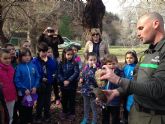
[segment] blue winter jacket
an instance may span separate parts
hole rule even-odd
[[[74,62],[74,60],[70,60],[70,61],[65,62],[67,63],[62,63],[62,61],[59,65],[58,70],[58,79],[60,83],[61,88],[64,89],[76,89],[78,81],[79,73],[79,67],[77,62]],[[65,87],[64,86],[64,81],[66,80],[70,81],[69,85]]]
[[[39,84],[39,81],[40,77],[36,67],[32,62],[28,62],[30,63],[21,63],[16,66],[16,68],[14,80],[15,83],[19,93],[20,94],[17,94],[21,96],[25,94],[25,90],[29,89],[30,91],[33,88],[37,88]]]
[[[123,69],[124,74],[124,78],[126,78],[132,80],[133,78],[133,74],[136,64],[126,64]],[[129,112],[132,106],[134,101],[133,96],[134,95],[129,95],[127,98],[126,104],[126,108]]]
[[[131,79],[132,81],[133,77],[133,74],[136,64],[126,64],[123,69],[124,77],[124,78]]]
[[[95,73],[97,69],[98,68],[89,67],[88,63],[83,69],[82,72],[82,76],[81,77],[83,80],[83,82],[81,90],[82,94],[87,96],[91,96],[93,93],[92,94],[92,90],[91,86],[95,88],[97,87],[97,85],[95,77]]]
[[[120,96],[116,97],[107,105],[112,106],[119,106],[120,104],[120,97],[118,97]],[[119,86],[110,82],[108,82],[106,86],[103,88],[107,90],[109,89],[114,90],[112,89],[117,89]],[[121,69],[116,68],[114,72],[115,74],[121,77],[123,76],[123,71],[119,70]]]
[[[48,57],[48,59],[46,63],[47,71],[46,79],[47,78],[48,79],[48,83],[51,84],[54,82],[54,78],[56,77],[57,73],[57,63],[55,63],[55,62],[52,58]],[[44,76],[43,64],[41,63],[44,61],[39,58],[41,57],[37,57],[32,60],[32,61],[36,66],[40,76],[40,82]]]

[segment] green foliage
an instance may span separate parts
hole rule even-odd
[[[73,32],[70,25],[71,23],[71,18],[72,17],[65,15],[61,17],[60,20],[60,28],[59,26],[60,33],[61,35],[69,38],[73,38],[72,37]]]

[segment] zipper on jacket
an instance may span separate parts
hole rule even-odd
[[[128,65],[128,69],[127,74],[126,76],[129,77],[130,75],[129,76],[130,72],[130,65]]]
[[[26,64],[28,70],[30,82],[30,89],[28,90],[31,90],[31,80],[30,71],[28,65]]]

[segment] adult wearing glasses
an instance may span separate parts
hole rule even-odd
[[[105,56],[109,55],[109,53],[108,44],[106,42],[102,41],[100,30],[101,29],[96,28],[92,28],[94,29],[91,29],[91,39],[89,42],[88,40],[85,46],[84,53],[85,60],[87,58],[87,54],[90,52],[93,52],[97,54],[97,62],[98,66],[100,66],[100,62],[103,58]]]
[[[39,38],[38,43],[45,42],[46,42],[48,46],[52,48],[54,57],[55,59],[59,60],[59,56],[58,47],[59,44],[63,44],[64,42],[64,41],[60,35],[59,36],[58,31],[51,27],[47,27],[44,31]]]

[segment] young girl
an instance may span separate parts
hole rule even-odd
[[[47,56],[48,49],[48,45],[45,43],[43,42],[37,45],[39,46],[37,47],[38,51],[38,55],[37,57],[33,59],[33,62],[36,66],[40,76],[39,88],[37,90],[38,95],[36,111],[36,119],[37,123],[40,123],[42,118],[42,112],[44,108],[44,116],[43,121],[48,122],[50,122],[50,106],[51,98],[52,84],[56,75],[57,70],[57,66],[54,60],[51,58]]]
[[[125,65],[123,69],[124,77],[129,79],[133,79],[134,75],[134,71],[135,67],[138,62],[138,60],[136,52],[133,50],[132,51],[128,51],[125,55]],[[124,110],[124,118],[127,124],[128,117],[128,113],[130,110],[133,104],[133,95],[129,95],[126,99],[125,101]]]
[[[6,43],[4,46],[4,48],[5,48],[10,51],[11,60],[11,64],[12,64],[14,68],[16,67],[18,63],[17,60],[16,52],[15,47],[14,45],[10,43]]]
[[[34,102],[36,99],[36,88],[38,87],[39,81],[39,75],[35,65],[31,62],[31,53],[29,49],[27,48],[23,48],[20,50],[19,57],[19,64],[17,65],[16,70],[14,81],[15,81],[16,87],[18,91],[18,100],[19,100],[21,104],[20,105],[20,123],[25,123],[23,124],[32,123],[32,111],[34,103]]]
[[[78,56],[77,52],[78,54],[78,48],[74,45],[72,45],[72,49],[74,53],[74,57],[73,55],[74,60],[78,63],[79,67],[79,70],[83,69],[82,68],[82,64],[80,56]]]
[[[78,64],[74,61],[73,56],[74,54],[72,49],[71,48],[67,48],[63,50],[62,55],[62,61],[59,65],[58,72],[58,78],[61,86],[62,98],[61,100],[63,109],[61,115],[61,119],[66,119],[67,117],[71,120],[73,120],[75,117],[75,100],[77,84],[79,75],[79,69]]]
[[[4,96],[8,111],[9,115],[9,124],[11,124],[12,123],[13,113],[14,106],[16,98],[16,91],[13,80],[14,74],[14,69],[11,64],[11,58],[10,51],[6,49],[1,49],[0,52],[0,84],[2,85],[2,89]]]
[[[80,78],[80,83],[82,83],[82,87],[81,91],[83,96],[84,104],[84,118],[81,123],[82,124],[86,124],[88,123],[89,115],[90,108],[92,108],[93,117],[92,122],[92,124],[96,124],[97,122],[97,113],[96,109],[95,96],[93,92],[92,91],[91,86],[95,88],[97,87],[97,84],[95,78],[95,73],[97,69],[96,67],[97,59],[96,54],[92,52],[91,52],[87,54],[87,63],[82,72],[82,76]]]
[[[105,124],[110,124],[110,113],[111,115],[112,124],[119,124],[120,120],[119,115],[120,117],[120,97],[115,97],[112,101],[108,102],[106,107],[102,109],[102,123]],[[106,65],[109,67],[109,68],[113,70],[115,74],[119,76],[123,76],[123,72],[118,68],[118,60],[116,56],[112,54],[111,54],[107,56],[103,59],[103,63],[101,64]],[[117,85],[113,84],[109,81],[107,81],[107,84],[102,88],[106,90],[111,89],[109,90],[117,89],[118,87]]]

